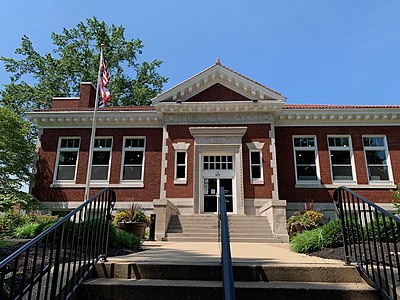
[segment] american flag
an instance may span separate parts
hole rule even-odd
[[[110,79],[109,75],[104,58],[103,58],[101,62],[101,69],[100,86],[100,90],[103,102],[103,106],[106,106],[108,102],[111,98],[111,94],[107,87]]]

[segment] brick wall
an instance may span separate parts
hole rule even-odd
[[[321,202],[331,202],[333,189],[313,189],[295,188],[295,170],[292,135],[315,135],[317,139],[318,152],[321,178],[321,184],[332,184],[327,136],[336,134],[349,135],[351,136],[354,157],[356,169],[357,184],[368,184],[368,178],[362,140],[362,135],[386,135],[394,180],[395,184],[400,182],[400,126],[394,127],[359,127],[353,126],[345,127],[276,127],[276,143],[278,172],[279,194],[280,198],[292,202],[302,202],[306,201]],[[366,198],[376,202],[391,202],[391,194],[389,189],[352,189]]]
[[[108,136],[113,137],[113,147],[111,163],[110,184],[120,184],[120,178],[122,151],[123,136],[146,136],[146,141],[144,180],[144,188],[115,188],[118,201],[151,201],[159,198],[160,184],[161,160],[162,134],[162,129],[145,129],[141,128],[129,129],[123,129],[116,128],[112,129],[98,129],[96,136]],[[54,170],[56,163],[58,141],[60,137],[81,137],[81,142],[78,160],[78,166],[76,180],[76,184],[85,184],[89,145],[90,141],[89,138],[91,129],[44,129],[41,138],[41,147],[39,151],[39,159],[37,163],[37,173],[35,177],[36,183],[33,190],[34,195],[43,201],[81,201],[84,196],[84,188],[49,188],[53,181]],[[93,189],[91,195],[99,190]]]

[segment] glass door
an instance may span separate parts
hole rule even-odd
[[[233,199],[232,178],[204,178],[204,213],[217,213],[219,209],[218,201],[220,197],[219,193],[221,187],[224,187],[225,193],[225,199],[227,208],[227,212],[233,212]]]

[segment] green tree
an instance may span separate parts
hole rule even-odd
[[[109,84],[109,88],[113,96],[110,102],[111,106],[126,105],[143,105],[150,104],[149,100],[160,92],[167,79],[161,76],[157,70],[163,62],[156,59],[150,62],[138,62],[138,56],[142,53],[143,45],[141,40],[137,39],[126,40],[124,26],[109,25],[94,18],[81,22],[71,29],[63,29],[62,33],[52,33],[51,37],[54,47],[52,53],[41,54],[34,49],[32,42],[28,37],[24,35],[20,47],[16,49],[15,53],[23,57],[22,59],[0,57],[4,64],[6,71],[10,73],[10,83],[5,85],[4,89],[1,93],[0,105],[9,107],[20,114],[36,108],[46,108],[50,106],[52,97],[65,96],[78,96],[80,82],[92,82],[96,85],[99,60],[100,45],[105,44],[105,56],[111,80]],[[33,84],[27,83],[33,80]]]
[[[36,202],[33,196],[29,194],[20,191],[23,184],[28,184],[31,179],[33,161],[35,152],[33,143],[29,138],[31,129],[29,122],[24,120],[22,116],[18,115],[17,113],[6,107],[0,107],[0,211],[5,211],[15,204],[19,204],[23,208],[31,207]]]

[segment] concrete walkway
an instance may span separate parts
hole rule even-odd
[[[137,263],[141,262],[164,263],[218,263],[220,260],[220,244],[216,242],[144,242],[144,251],[137,253],[124,256],[112,257],[108,258],[110,262],[125,262],[123,263],[133,262]],[[282,265],[286,264],[295,265],[331,265],[343,266],[343,262],[336,260],[329,260],[296,253],[289,250],[289,244],[285,243],[271,243],[267,244],[255,243],[231,243],[232,258],[234,263],[259,264],[267,265],[270,264]]]

